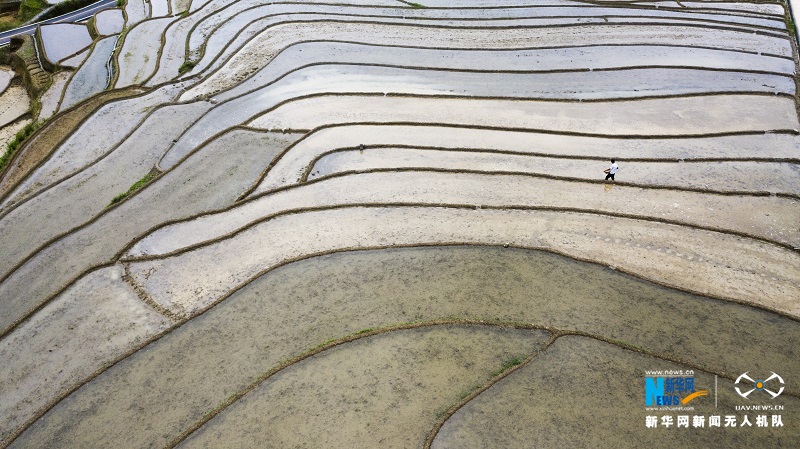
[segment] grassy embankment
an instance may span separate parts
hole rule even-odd
[[[0,32],[12,29],[20,26],[30,20],[49,6],[49,4],[44,0],[22,0],[19,9],[15,14],[13,13],[5,16],[0,19]]]
[[[0,157],[0,172],[1,174],[11,160],[16,152],[23,142],[41,126],[41,122],[32,122],[27,125],[16,134],[14,138],[6,146],[5,152]]]

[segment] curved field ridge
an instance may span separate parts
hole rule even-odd
[[[330,350],[298,363],[274,376],[179,447],[218,447],[228,444],[240,445],[239,439],[269,440],[274,447],[299,445],[309,440],[332,446],[384,446],[384,441],[390,441],[389,447],[411,447],[419,445],[425,438],[425,429],[432,426],[439,411],[457,400],[461,392],[486,381],[509,360],[526,358],[547,340],[547,334],[541,331],[526,335],[524,331],[483,329],[478,327],[405,330],[360,340]],[[328,412],[320,416],[320,409]]]
[[[0,447],[647,447],[672,443],[688,447],[790,445],[800,437],[797,426],[800,391],[790,382],[798,373],[800,339],[800,123],[794,26],[783,3],[732,0],[732,2],[618,2],[573,0],[129,0],[119,9],[97,14],[72,50],[49,28],[42,57],[61,62],[52,84],[40,102],[31,102],[42,116],[54,115],[21,145],[0,174]],[[671,410],[645,409],[641,400],[644,373],[659,369],[692,370],[697,388],[719,390],[693,400],[689,425],[667,429],[660,425]],[[765,422],[742,405],[732,385],[743,371],[765,379],[774,371],[788,380],[765,424],[743,431],[744,420]],[[2,136],[35,121],[23,102],[5,102]],[[0,81],[4,99],[28,98],[8,71]],[[736,416],[738,429],[708,428],[711,415]],[[656,416],[657,428],[646,428],[644,416]],[[616,160],[614,180],[603,172]]]

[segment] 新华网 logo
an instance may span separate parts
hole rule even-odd
[[[738,394],[746,399],[752,393],[756,391],[762,391],[768,393],[771,397],[773,399],[777,397],[783,392],[785,387],[783,379],[779,375],[772,371],[772,375],[765,379],[754,379],[749,376],[747,371],[738,377],[735,383],[735,389]],[[779,386],[776,392],[767,388],[767,383],[772,381],[777,380],[779,384],[773,383],[773,390]],[[744,386],[740,389],[740,384]]]
[[[676,376],[674,377],[645,377],[645,406],[651,407],[680,406],[684,406],[694,399],[699,397],[708,395],[708,390],[695,390],[695,377]]]

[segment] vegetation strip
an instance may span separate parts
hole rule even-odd
[[[156,169],[153,169],[138,181],[131,186],[127,191],[120,194],[114,197],[111,201],[107,207],[114,205],[122,201],[128,197],[159,176],[160,172]]]
[[[5,175],[9,164],[18,150],[35,131],[39,129],[44,122],[42,121],[35,121],[25,125],[21,130],[17,132],[13,139],[6,144],[6,149],[2,156],[0,156],[0,177]]]
[[[182,74],[194,68],[197,62],[189,60],[185,60],[178,69],[178,74]]]

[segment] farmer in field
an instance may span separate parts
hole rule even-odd
[[[618,166],[614,159],[611,159],[611,164],[609,168],[603,171],[606,173],[605,181],[606,180],[610,179],[609,178],[613,181],[615,178],[615,174],[618,169]]]

